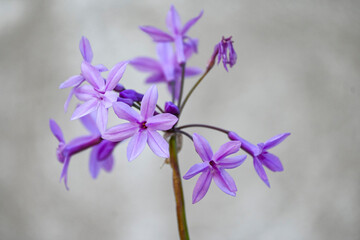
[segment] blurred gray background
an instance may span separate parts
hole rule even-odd
[[[360,204],[359,175],[360,165],[357,151],[360,141],[359,113],[360,109],[360,1],[291,1],[287,0],[189,1],[110,1],[0,0],[0,7],[0,127],[1,170],[0,179],[0,239],[90,239],[178,239],[170,166],[159,167],[164,163],[147,148],[132,164],[126,161],[126,143],[115,150],[116,163],[112,174],[102,172],[97,180],[93,180],[88,171],[88,151],[73,157],[69,170],[69,192],[59,180],[62,167],[54,154],[57,144],[48,127],[49,118],[55,119],[62,128],[67,141],[86,132],[80,123],[69,120],[76,103],[72,102],[69,113],[64,114],[63,105],[70,90],[58,90],[59,84],[71,76],[79,73],[82,59],[78,49],[78,43],[82,35],[89,37],[94,53],[94,64],[103,63],[110,68],[119,61],[139,56],[155,56],[155,46],[148,36],[138,29],[138,25],[152,25],[166,30],[165,18],[170,5],[174,3],[184,22],[195,16],[204,8],[204,16],[189,32],[190,36],[200,38],[199,53],[190,60],[190,65],[204,68],[214,46],[222,36],[233,36],[238,57],[237,65],[227,73],[222,66],[216,67],[199,87],[188,104],[181,119],[182,123],[207,123],[233,130],[253,143],[262,142],[279,133],[292,132],[291,136],[272,151],[282,159],[285,171],[281,173],[268,173],[272,188],[268,189],[255,173],[250,157],[240,168],[229,171],[237,183],[239,194],[234,198],[223,193],[213,183],[204,199],[195,205],[191,205],[191,197],[196,178],[183,182],[189,228],[192,239],[295,239],[360,239]],[[128,87],[144,91],[149,87],[144,84],[145,76],[129,66],[121,82]],[[200,161],[191,143],[184,138],[184,148],[180,155],[181,170],[183,174],[194,164]],[[221,133],[201,130],[196,132],[205,135],[215,150],[227,140]],[[165,86],[160,86],[160,104],[169,99]],[[120,122],[113,115],[108,126]],[[186,90],[197,80],[187,79]]]

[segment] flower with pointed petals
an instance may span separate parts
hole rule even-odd
[[[186,34],[191,27],[199,20],[203,13],[203,11],[196,17],[190,20],[183,26],[182,26],[180,17],[174,6],[172,5],[168,13],[166,21],[167,26],[170,34],[167,33],[157,28],[150,26],[143,26],[139,28],[149,35],[156,42],[174,42],[176,51],[177,59],[178,63],[184,63],[186,60],[184,52],[184,45],[186,44],[190,46],[197,46],[193,44],[196,40],[189,38]],[[188,40],[188,43],[183,41]],[[197,50],[194,48],[195,52]]]
[[[232,140],[241,141],[241,148],[253,157],[253,161],[254,167],[257,173],[263,182],[270,188],[270,184],[267,175],[263,166],[267,167],[270,171],[277,172],[283,171],[283,167],[281,162],[278,157],[268,152],[268,150],[276,146],[286,139],[291,133],[285,133],[277,135],[271,138],[264,143],[257,144],[257,146],[240,137],[234,132],[229,132],[228,137]]]
[[[237,59],[237,55],[233,47],[233,41],[230,39],[233,37],[226,38],[222,37],[222,40],[216,45],[215,45],[213,54],[208,64],[208,69],[212,68],[215,63],[216,59],[216,55],[218,57],[218,61],[217,64],[219,64],[221,60],[226,71],[228,71],[227,65],[231,66],[232,68],[234,64],[235,65]]]
[[[66,143],[62,132],[60,128],[54,120],[50,119],[49,124],[52,132],[54,136],[58,139],[59,143],[56,153],[59,161],[64,164],[60,179],[64,181],[66,189],[69,189],[67,182],[68,174],[68,169],[71,157],[76,154],[87,149],[88,148],[92,147],[89,163],[89,169],[90,173],[93,178],[97,178],[98,175],[101,168],[108,172],[112,170],[114,160],[113,159],[112,152],[114,148],[118,143],[116,143],[101,139],[101,135],[95,124],[95,118],[94,114],[90,114],[80,119],[84,126],[90,131],[91,135],[84,136],[78,137],[72,140],[68,143]]]
[[[75,75],[71,77],[60,85],[59,88],[62,89],[66,88],[73,87],[64,105],[64,109],[66,113],[66,110],[67,112],[68,106],[76,88],[78,88],[85,80],[84,76],[81,74],[77,75]],[[93,54],[89,40],[85,37],[83,36],[80,41],[79,46],[80,51],[82,55],[84,61],[89,63],[90,65],[91,63],[93,58]],[[100,64],[95,66],[94,67],[100,72],[108,71],[108,70],[104,65]]]
[[[236,195],[237,188],[233,179],[224,169],[231,169],[240,166],[246,158],[246,155],[231,157],[226,157],[239,151],[241,143],[238,141],[231,141],[223,144],[215,154],[213,154],[212,150],[207,140],[203,137],[195,133],[193,135],[194,144],[196,151],[204,162],[193,165],[183,177],[183,178],[187,180],[202,172],[198,180],[193,191],[192,202],[193,204],[201,200],[206,194],[210,186],[212,178],[218,187],[224,192],[232,196]]]
[[[176,57],[173,51],[172,47],[170,43],[157,43],[157,53],[159,60],[154,59],[146,57],[139,57],[134,59],[130,61],[130,65],[131,65],[140,71],[146,72],[150,72],[152,74],[146,79],[146,83],[150,83],[150,84],[163,82],[167,83],[169,92],[173,95],[175,93],[174,99],[179,99],[181,80],[181,72],[182,70],[180,66],[177,62]],[[185,67],[185,77],[195,76],[201,73],[202,71],[201,69],[194,67]],[[192,54],[192,49],[188,47],[185,47],[185,56],[187,60]]]
[[[122,77],[124,73],[126,66],[128,62],[124,61],[120,62],[113,67],[110,71],[107,80],[105,81],[98,70],[88,63],[84,61],[81,66],[82,74],[85,78],[91,85],[84,85],[76,89],[75,94],[78,99],[86,102],[77,107],[74,112],[71,119],[72,120],[80,118],[94,111],[97,111],[97,115],[96,122],[99,130],[102,132],[106,129],[108,117],[108,108],[110,108],[113,103],[117,101],[118,95],[113,89],[115,88]]]
[[[158,114],[154,116],[158,95],[156,86],[155,85],[146,91],[141,104],[140,114],[123,102],[118,102],[113,104],[114,111],[119,118],[129,121],[129,123],[120,124],[107,130],[102,134],[102,138],[111,141],[121,141],[131,137],[130,141],[127,148],[127,157],[129,161],[134,160],[143,150],[147,142],[151,150],[157,155],[165,158],[169,157],[169,145],[157,131],[160,130],[164,131],[172,128],[174,124],[178,121],[177,117],[171,114],[167,113]]]

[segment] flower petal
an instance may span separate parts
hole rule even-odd
[[[65,142],[62,131],[61,130],[61,129],[56,122],[52,119],[49,120],[49,125],[51,130],[53,134],[58,140],[58,141],[63,143]]]
[[[64,161],[64,163],[62,171],[60,178],[60,183],[63,178],[64,182],[64,183],[67,190],[69,190],[67,183],[67,179],[68,175],[67,177],[68,168],[70,160],[69,156],[68,158],[67,156]]]
[[[180,17],[178,13],[173,5],[171,5],[170,9],[167,15],[166,22],[167,26],[169,31],[175,35],[175,34],[179,34],[182,26]]]
[[[202,199],[206,194],[209,188],[211,183],[212,177],[210,169],[207,169],[202,173],[198,179],[193,191],[192,199],[192,203],[194,204]]]
[[[68,107],[73,95],[74,95],[75,91],[76,88],[72,88],[66,101],[64,105],[64,112],[66,113],[68,109]]]
[[[258,156],[258,157],[262,164],[266,166],[266,167],[272,171],[277,172],[282,171],[284,170],[281,162],[277,156],[267,152]]]
[[[91,85],[85,85],[75,88],[74,89],[74,93],[77,98],[82,101],[87,101],[94,98],[97,98],[98,94]]]
[[[279,144],[287,138],[290,134],[291,133],[285,133],[277,135],[266,141],[264,146],[264,150],[270,149],[270,148],[274,147]]]
[[[103,161],[111,155],[115,147],[118,143],[112,142],[107,140],[103,140],[99,145],[99,149],[97,157],[99,161]]]
[[[187,180],[193,177],[201,172],[204,172],[208,167],[209,169],[209,164],[206,162],[201,162],[203,163],[198,163],[192,166],[183,177],[183,178]]]
[[[139,28],[150,36],[153,40],[153,41],[158,42],[169,42],[173,41],[173,37],[170,35],[157,28],[150,26],[140,26]]]
[[[103,91],[105,87],[104,79],[103,78],[98,70],[90,64],[84,61],[83,63],[82,61],[81,68],[82,74],[87,81],[96,89]]]
[[[148,136],[147,131],[141,131],[134,134],[134,135],[131,139],[128,145],[127,150],[127,155],[128,161],[132,161],[144,150]]]
[[[138,131],[139,127],[140,126],[136,123],[125,123],[118,125],[111,128],[107,130],[102,134],[102,138],[113,142],[119,142],[124,140],[132,136]]]
[[[107,80],[105,90],[108,91],[113,90],[122,77],[125,71],[128,61],[122,61],[118,63],[110,70]]]
[[[73,87],[79,85],[85,80],[83,76],[81,75],[76,75],[74,76],[73,76],[68,79],[64,82],[60,84],[59,89],[65,89],[63,88]]]
[[[160,73],[156,73],[150,76],[146,79],[146,83],[151,83],[166,82],[166,80],[165,76],[162,72]]]
[[[239,151],[240,149],[241,142],[239,141],[230,141],[220,146],[219,150],[216,152],[212,158],[213,160],[218,161],[224,158],[229,155],[230,155]]]
[[[84,60],[90,64],[93,58],[93,54],[89,40],[86,37],[82,36],[82,37],[79,44],[80,51],[82,55]]]
[[[109,155],[105,160],[100,162],[101,166],[106,172],[110,172],[113,168],[114,164],[114,159],[113,155]]]
[[[168,130],[174,126],[174,125],[178,120],[178,118],[172,114],[168,113],[164,113],[148,118],[146,125],[149,129],[156,130]]]
[[[245,161],[246,157],[246,155],[240,155],[238,156],[227,158],[222,159],[217,162],[218,165],[225,169],[230,169],[235,168],[239,166]]]
[[[156,60],[152,58],[144,57],[137,57],[129,62],[129,64],[135,68],[140,71],[147,72],[157,72],[162,70],[161,67],[160,63]]]
[[[94,66],[99,72],[103,72],[108,71],[108,68],[102,64],[99,64]]]
[[[207,140],[203,137],[195,133],[193,135],[193,140],[196,151],[199,155],[203,161],[209,161],[212,159],[213,155],[212,149],[211,148]]]
[[[183,41],[182,36],[176,36],[174,40],[175,42],[175,49],[176,51],[177,61],[180,65],[181,64],[186,62],[184,51],[184,45]]]
[[[100,135],[100,133],[97,127],[96,122],[96,114],[97,113],[93,112],[89,114],[84,116],[85,117],[80,118],[80,120],[84,127],[91,133],[95,135]]]
[[[157,46],[157,52],[161,66],[162,71],[164,74],[167,81],[171,81],[175,79],[175,74],[174,59],[174,55],[173,48],[171,43],[158,43]]]
[[[157,156],[167,158],[170,156],[169,153],[169,145],[168,143],[158,132],[150,130],[147,130],[148,136],[147,142],[150,148]]]
[[[237,188],[233,179],[224,169],[218,168],[220,169],[216,170],[213,174],[213,177],[214,181],[216,184],[223,192],[232,196],[236,196],[236,194]]]
[[[97,99],[92,99],[78,106],[75,110],[71,118],[71,120],[74,120],[82,117],[96,110],[98,106],[98,102]]]
[[[141,122],[139,113],[132,108],[130,107],[126,104],[122,102],[117,102],[113,104],[113,108],[116,115],[121,119],[136,123],[137,122]]]
[[[101,133],[102,133],[106,130],[108,119],[108,111],[103,104],[99,104],[99,106],[97,110],[97,116],[96,123],[98,128],[100,132]]]
[[[202,17],[203,13],[203,11],[201,11],[198,16],[194,18],[189,20],[184,26],[181,33],[183,35],[185,35],[190,28]]]
[[[154,85],[148,89],[144,95],[143,99],[141,103],[141,115],[143,119],[141,119],[146,121],[149,117],[153,116],[158,98],[158,93],[157,89],[155,85]]]
[[[96,179],[100,171],[100,165],[97,158],[99,149],[99,145],[97,145],[93,147],[91,153],[90,152],[89,167],[89,171],[93,179]]]
[[[254,167],[257,173],[263,182],[270,188],[270,186],[267,175],[260,161],[259,161],[257,157],[254,157],[253,160]]]
[[[203,72],[202,69],[195,67],[186,67],[185,72],[185,76],[188,77],[194,76],[198,75]]]

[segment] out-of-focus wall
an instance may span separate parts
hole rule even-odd
[[[357,151],[360,140],[359,112],[360,108],[360,5],[358,1],[292,1],[278,0],[202,1],[174,1],[184,22],[204,10],[204,15],[188,34],[200,39],[199,52],[188,64],[204,68],[215,44],[223,36],[233,36],[239,61],[228,73],[220,66],[215,68],[195,92],[182,116],[182,123],[207,123],[234,130],[253,143],[264,141],[276,134],[289,131],[293,134],[273,151],[282,161],[286,170],[282,173],[268,173],[272,188],[268,189],[255,174],[250,157],[240,168],[230,171],[238,186],[237,198],[224,194],[213,183],[204,199],[195,205],[191,205],[191,194],[197,178],[183,182],[190,233],[193,239],[358,239],[360,220],[359,159]],[[1,154],[0,181],[0,239],[70,239],[178,239],[170,169],[167,165],[160,169],[164,159],[157,158],[148,148],[132,164],[126,161],[126,143],[115,150],[116,164],[112,174],[101,173],[97,180],[92,180],[88,171],[88,152],[73,156],[69,170],[69,192],[59,181],[62,165],[56,160],[55,151],[57,144],[48,127],[48,118],[53,118],[60,124],[67,140],[86,132],[78,122],[69,121],[76,101],[72,102],[69,113],[63,114],[63,106],[69,91],[57,89],[60,83],[80,71],[81,56],[78,49],[78,43],[82,35],[89,37],[94,53],[94,64],[101,63],[111,67],[119,61],[139,56],[155,56],[155,46],[148,36],[138,29],[138,25],[153,25],[165,30],[165,19],[171,1],[110,1],[0,0],[0,150]],[[182,174],[200,160],[190,142],[186,138],[180,157]],[[121,82],[129,87],[145,91],[144,76],[129,66]],[[203,130],[198,133],[205,135],[215,150],[227,140],[223,135]],[[160,101],[166,101],[169,95],[163,85],[160,89]],[[186,83],[186,91],[197,80],[189,79]],[[112,116],[109,127],[119,121]]]

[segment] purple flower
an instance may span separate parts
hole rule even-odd
[[[158,95],[156,86],[152,86],[145,94],[141,103],[140,114],[123,102],[118,102],[113,104],[114,111],[119,118],[129,121],[129,123],[120,124],[105,131],[102,135],[103,138],[115,142],[124,140],[131,137],[130,141],[127,148],[127,157],[129,161],[134,160],[143,150],[147,142],[151,150],[157,155],[165,158],[169,157],[169,145],[157,131],[160,130],[164,131],[171,129],[178,120],[176,116],[168,113],[164,113],[154,116]]]
[[[183,26],[182,26],[180,17],[174,6],[172,5],[168,13],[166,21],[167,26],[170,34],[166,33],[159,29],[151,26],[144,26],[140,27],[141,30],[150,35],[155,42],[174,42],[176,51],[177,59],[177,63],[184,63],[186,60],[184,52],[184,45],[186,44],[190,46],[194,46],[194,42],[196,42],[196,40],[189,38],[186,34],[191,27],[199,20],[203,13],[203,11],[196,17],[190,20]],[[188,42],[184,43],[184,40],[188,40]],[[196,48],[193,49],[196,51]]]
[[[91,85],[84,85],[76,89],[75,94],[78,99],[86,102],[77,107],[74,112],[71,119],[72,120],[80,118],[94,111],[97,111],[97,115],[96,122],[99,130],[102,132],[106,129],[108,117],[108,110],[112,105],[113,103],[117,101],[118,95],[113,89],[117,86],[117,84],[122,77],[128,62],[124,61],[120,62],[113,67],[110,71],[107,80],[105,81],[98,70],[85,61],[84,61],[81,66],[82,73],[85,78]]]
[[[156,83],[163,82],[167,83],[169,92],[173,95],[175,92],[175,99],[178,99],[180,93],[181,77],[181,68],[177,61],[170,43],[158,43],[157,46],[157,52],[159,60],[154,59],[146,57],[139,57],[134,59],[130,61],[130,64],[140,71],[146,72],[150,72],[151,74],[146,80],[146,82],[151,84]],[[201,69],[193,67],[185,67],[185,76],[188,77],[198,75],[203,71]],[[185,47],[185,55],[186,59],[190,57],[192,53],[192,49],[188,47]]]
[[[170,113],[178,117],[180,113],[179,109],[174,103],[169,101],[170,102],[166,102],[165,105],[164,111],[167,113]]]
[[[215,154],[213,154],[212,150],[207,140],[203,137],[195,133],[193,135],[193,139],[196,151],[204,162],[193,165],[183,177],[184,179],[188,180],[201,172],[202,173],[198,179],[193,192],[192,201],[193,204],[201,200],[206,194],[213,178],[218,187],[224,192],[232,196],[236,195],[237,188],[233,179],[224,169],[231,169],[240,166],[247,157],[244,155],[226,158],[226,157],[239,151],[241,143],[238,141],[233,141],[223,144]]]
[[[226,38],[222,37],[222,40],[214,47],[214,51],[207,68],[212,68],[216,60],[216,56],[218,57],[218,61],[217,63],[218,65],[222,59],[222,61],[225,69],[228,71],[227,65],[231,66],[232,68],[234,64],[235,65],[237,59],[237,55],[233,47],[233,41],[230,39],[233,37]]]
[[[291,133],[285,133],[277,135],[271,138],[264,143],[257,144],[257,146],[247,141],[239,136],[234,132],[229,132],[228,137],[232,140],[236,140],[241,142],[241,148],[253,157],[253,161],[254,167],[257,173],[264,183],[270,188],[270,184],[268,178],[263,166],[267,167],[270,171],[277,172],[283,171],[283,167],[281,162],[278,157],[268,152],[268,150],[276,146],[286,139]]]
[[[78,88],[85,80],[84,76],[81,74],[77,75],[75,75],[71,77],[60,85],[59,88],[61,89],[71,87],[73,87],[64,105],[64,109],[66,113],[66,110],[67,112],[68,106],[76,88]],[[88,63],[91,64],[93,58],[93,54],[89,40],[85,37],[83,36],[80,41],[79,46],[80,51],[83,57],[83,60]],[[108,70],[104,65],[100,64],[95,66],[96,69],[101,72],[108,71]]]
[[[64,164],[60,179],[60,182],[63,178],[66,189],[68,189],[67,180],[67,174],[70,161],[71,157],[77,153],[81,152],[88,148],[92,147],[89,164],[90,173],[93,178],[97,178],[98,175],[101,168],[108,172],[112,170],[113,164],[113,159],[112,152],[117,143],[112,142],[101,139],[101,135],[95,124],[95,118],[93,114],[84,117],[80,119],[84,126],[90,131],[91,135],[84,136],[78,137],[72,140],[68,143],[66,143],[62,132],[60,128],[54,120],[50,119],[49,123],[51,131],[58,140],[59,144],[56,153],[59,161]]]

